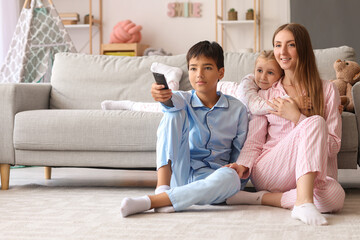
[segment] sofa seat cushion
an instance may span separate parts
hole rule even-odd
[[[86,151],[156,151],[156,133],[158,125],[162,117],[163,113],[152,113],[125,111],[79,110],[35,110],[21,112],[15,115],[14,138],[14,145],[15,149],[29,150],[63,150]],[[358,132],[353,130],[357,128],[355,114],[347,112],[343,112],[342,117],[342,137],[341,152],[353,151],[357,153],[358,147]]]
[[[340,151],[342,152],[351,151],[357,152],[358,150],[358,135],[356,117],[354,113],[347,112],[343,112],[342,115],[342,136],[341,147]]]
[[[156,134],[158,125],[162,117],[163,113],[154,113],[123,111],[81,110],[35,110],[21,112],[15,115],[14,138],[14,146],[16,150],[50,150],[61,151],[65,150],[74,151],[156,151]]]

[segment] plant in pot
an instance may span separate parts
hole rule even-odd
[[[254,10],[251,8],[247,10],[246,15],[246,20],[254,20]]]
[[[228,20],[237,20],[238,19],[237,14],[237,10],[236,12],[234,8],[231,8],[228,12]]]

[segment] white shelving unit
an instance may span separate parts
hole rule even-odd
[[[98,0],[98,6],[99,18],[95,19],[92,17],[93,13],[93,0],[89,0],[88,2],[89,6],[89,24],[81,24],[65,25],[64,24],[65,28],[72,29],[88,29],[89,33],[89,41],[85,44],[89,44],[89,53],[92,54],[93,52],[93,38],[98,32],[99,36],[99,51],[100,53],[102,43],[103,41],[103,33],[102,12],[102,0]],[[95,27],[95,32],[94,30]]]
[[[225,25],[228,24],[254,24],[255,21],[253,20],[227,20],[223,21],[219,20],[218,23],[219,24]]]
[[[220,28],[221,40],[220,44],[221,42],[222,47],[224,47],[224,28],[227,26],[239,25],[240,29],[241,25],[253,25],[254,29],[253,31],[254,33],[254,39],[253,48],[254,52],[260,51],[260,0],[253,0],[254,20],[224,20],[225,11],[224,8],[224,0],[221,0],[220,3],[221,7],[220,8],[220,14],[219,16],[219,11],[218,0],[215,0],[216,21],[215,26],[216,24],[216,41],[219,42],[219,30]]]
[[[68,29],[73,28],[89,28],[90,26],[90,24],[74,24],[70,25],[65,25],[64,24],[65,28],[70,28]]]
[[[93,30],[93,26],[97,26],[99,31],[99,48],[101,52],[101,46],[103,42],[103,24],[102,9],[103,3],[102,5],[102,0],[98,0],[99,4],[99,10],[98,8],[99,14],[99,19],[94,19],[92,16],[92,11],[93,13],[92,6],[92,0],[89,0],[89,42],[90,54],[92,54],[92,46]]]

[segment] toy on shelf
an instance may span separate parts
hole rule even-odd
[[[110,39],[110,43],[139,43],[141,40],[141,36],[142,38],[140,31],[142,30],[142,26],[136,24],[129,20],[125,20],[117,23],[114,27],[111,34]]]
[[[334,67],[336,74],[336,79],[331,81],[336,85],[337,89],[338,88],[341,100],[341,105],[343,105],[345,111],[354,112],[354,105],[351,91],[354,84],[360,80],[360,65],[357,63],[353,61],[342,61],[339,59],[334,63]]]
[[[144,56],[152,56],[156,55],[161,56],[170,56],[173,54],[169,53],[168,53],[161,48],[160,49],[150,48],[146,48],[144,52]]]

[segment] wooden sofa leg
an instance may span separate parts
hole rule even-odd
[[[45,170],[45,178],[46,180],[50,180],[51,178],[51,169],[52,171],[51,167],[47,167],[46,165]]]
[[[8,164],[0,164],[1,180],[1,189],[3,190],[7,190],[9,189],[9,185],[10,169],[10,165]]]

